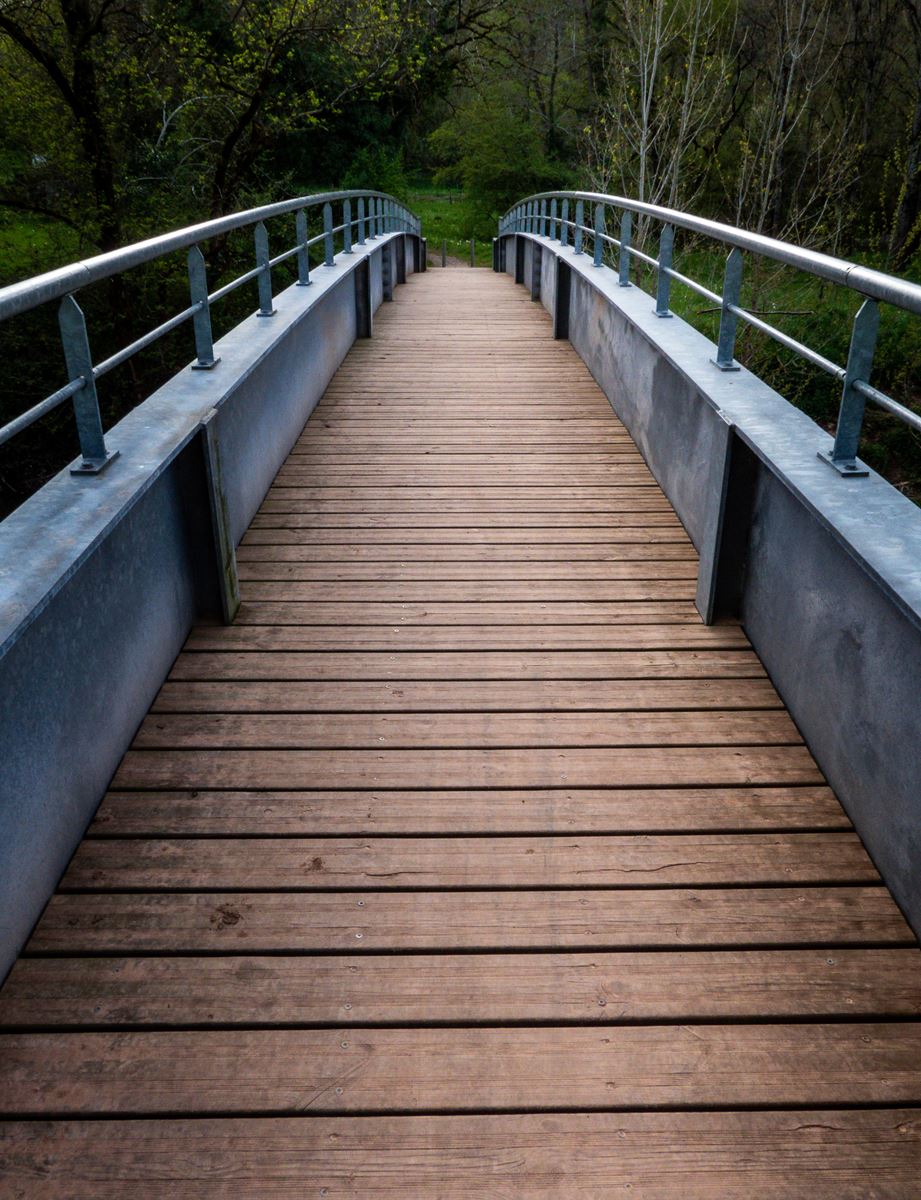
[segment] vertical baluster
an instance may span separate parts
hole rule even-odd
[[[357,204],[357,240],[359,245],[365,245],[365,201],[363,197],[359,197]]]
[[[351,201],[345,198],[343,205],[343,254],[352,254],[352,222]]]
[[[620,231],[619,280],[620,287],[630,287],[630,263],[631,259],[630,250],[632,231],[632,220],[630,212],[626,212],[622,215]]]
[[[199,306],[192,319],[197,361],[191,365],[193,370],[211,370],[219,360],[214,357],[212,328],[211,324],[205,261],[199,246],[194,246],[188,251],[187,262],[191,304]]]
[[[325,265],[330,266],[334,265],[333,225],[332,208],[330,202],[323,205],[324,245],[324,259]]]
[[[665,224],[661,230],[658,257],[656,315],[665,319],[672,315],[669,310],[671,277],[668,273],[671,268],[673,259],[674,231],[673,227]]]
[[[272,317],[275,313],[273,299],[268,236],[266,228],[263,222],[259,222],[254,228],[254,237],[256,260],[260,272],[257,278],[259,303],[258,317]]]
[[[569,245],[569,202],[568,198],[563,198],[561,208],[561,216],[559,236],[560,244],[564,247]]]
[[[575,215],[574,248],[574,255],[581,255],[583,251],[583,242],[584,204],[582,200],[576,202]]]
[[[309,264],[309,250],[307,246],[308,236],[308,221],[306,211],[302,209],[296,213],[296,237],[298,248],[297,256],[298,274],[297,286],[306,286],[310,285]]]
[[[73,405],[82,460],[78,466],[71,468],[71,474],[97,474],[118,456],[119,451],[109,452],[106,447],[93,369],[92,359],[84,315],[72,295],[68,295],[61,302],[58,317],[64,355],[69,381],[83,379],[83,386],[73,395]]]
[[[739,248],[733,248],[727,258],[724,277],[717,355],[715,363],[722,371],[735,371],[740,369],[738,364],[734,361],[734,352],[738,319],[735,313],[730,310],[730,306],[738,307],[740,302],[743,270],[743,256]]]
[[[605,231],[605,227],[604,206],[600,203],[595,205],[593,264],[596,268],[603,265],[603,249],[604,245],[603,238]]]
[[[866,476],[869,472],[857,459],[866,398],[854,389],[854,383],[858,381],[869,383],[877,341],[879,322],[879,308],[877,302],[866,298],[854,320],[833,450],[829,453],[819,453],[842,474],[853,476]]]

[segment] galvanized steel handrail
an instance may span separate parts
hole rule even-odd
[[[59,321],[69,382],[0,429],[0,446],[73,396],[82,460],[73,474],[98,474],[116,455],[106,451],[95,381],[189,319],[193,321],[196,355],[193,369],[212,370],[220,360],[214,357],[210,315],[210,305],[252,280],[258,280],[260,318],[274,315],[271,269],[295,255],[298,260],[298,286],[310,285],[309,248],[323,243],[325,266],[334,264],[336,235],[341,235],[341,251],[351,254],[354,241],[361,245],[386,233],[401,232],[421,236],[421,225],[417,217],[392,196],[376,191],[345,190],[304,196],[248,210],[180,229],[37,276],[0,289],[0,322],[60,298]],[[93,365],[84,317],[73,295],[77,290],[182,249],[187,249],[191,305],[97,365]],[[254,227],[256,266],[209,294],[200,243],[248,227]],[[265,221],[292,213],[296,215],[296,245],[270,258]],[[323,232],[308,238],[307,211],[322,206]],[[333,205],[341,206],[342,222],[333,224]]]
[[[571,232],[574,254],[582,254],[586,235],[592,244],[594,266],[602,266],[606,244],[619,251],[618,272],[620,286],[630,287],[631,259],[645,262],[657,272],[656,315],[669,318],[670,283],[674,280],[720,307],[720,328],[714,365],[726,372],[740,369],[734,358],[737,323],[741,319],[843,383],[843,388],[834,448],[819,454],[843,475],[856,476],[868,474],[857,458],[865,401],[869,400],[921,433],[921,416],[869,384],[879,325],[878,301],[921,315],[921,285],[848,261],[677,210],[611,195],[591,192],[540,192],[518,202],[500,219],[499,234],[528,233],[548,237],[568,246]],[[744,250],[858,292],[865,300],[854,320],[847,366],[841,366],[740,306]],[[730,246],[721,296],[672,268],[675,228],[687,230]],[[632,242],[632,215],[649,217],[661,224],[658,258],[639,250]],[[620,211],[619,238],[606,233],[605,213],[609,208]],[[593,224],[585,224],[586,204],[593,216]],[[574,205],[574,219],[569,219],[570,205]]]

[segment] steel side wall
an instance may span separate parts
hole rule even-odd
[[[750,372],[722,373],[710,363],[716,347],[679,318],[656,319],[653,298],[634,288],[618,289],[614,271],[592,268],[590,257],[530,236],[544,254],[542,300],[552,315],[555,296],[550,262],[565,254],[572,271],[570,339],[625,424],[696,546],[700,549],[712,514],[716,477],[711,465],[722,451],[725,421],[755,457],[754,497],[739,616],[747,633],[807,743],[915,931],[921,933],[921,560],[921,511],[872,471],[865,480],[844,480],[816,457],[832,438]]]
[[[122,456],[100,477],[75,479],[64,470],[0,526],[0,763],[0,981],[12,964],[78,843],[120,761],[196,619],[216,605],[211,523],[199,429],[202,416],[216,407],[228,527],[239,542],[276,473],[354,339],[356,324],[352,267],[369,257],[374,308],[381,304],[381,240],[337,258],[335,268],[316,268],[310,288],[289,288],[276,297],[277,317],[246,319],[215,346],[222,361],[212,373],[181,372],[110,431],[108,441]]]

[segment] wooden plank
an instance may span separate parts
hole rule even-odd
[[[887,890],[881,886],[748,887],[734,888],[477,891],[264,892],[60,893],[51,898],[28,945],[29,952],[48,954],[240,953],[363,952],[533,949],[584,949],[790,946],[915,945],[914,936]]]
[[[524,601],[439,602],[377,602],[363,601],[307,602],[295,600],[264,601],[250,600],[242,602],[236,618],[237,624],[370,626],[393,625],[411,625],[470,626],[598,624],[602,625],[688,623],[699,624],[699,617],[691,600],[653,600],[642,600],[530,602]]]
[[[377,505],[366,505],[370,512],[302,512],[280,507],[277,502],[270,507],[266,505],[254,516],[250,529],[405,529],[410,539],[416,529],[470,529],[524,529],[534,526],[543,529],[552,529],[556,527],[618,529],[632,527],[682,529],[681,524],[673,512],[642,511],[613,514],[609,512],[528,512],[486,512],[380,512]]]
[[[595,712],[392,712],[178,713],[158,712],[145,718],[132,744],[135,749],[211,748],[220,747],[265,749],[378,748],[475,748],[625,746],[753,746],[801,744],[801,736],[785,710],[769,710],[634,712],[601,713]]]
[[[378,529],[367,527],[332,529],[265,528],[251,526],[244,539],[247,544],[273,545],[277,544],[343,546],[357,543],[407,546],[432,544],[442,546],[458,543],[472,545],[484,543],[496,548],[507,544],[601,544],[640,543],[647,546],[660,543],[689,544],[686,532],[677,524],[671,528],[657,527],[632,527],[619,524],[599,529],[588,527],[555,528],[550,532],[544,528],[521,526],[506,528],[477,527],[470,525],[457,529]]]
[[[475,652],[479,654],[498,651],[633,651],[650,650],[673,651],[708,649],[748,649],[749,643],[740,628],[726,625],[710,626],[675,623],[670,624],[574,625],[375,626],[239,625],[224,628],[197,626],[190,633],[185,650],[255,651],[280,651]]]
[[[765,678],[764,668],[749,648],[723,649],[625,651],[485,651],[475,654],[453,651],[384,653],[380,652],[342,653],[233,651],[218,644],[216,651],[187,650],[173,663],[170,680],[361,680],[436,680],[447,681],[492,680],[525,681],[546,680],[653,679],[657,680]]]
[[[355,1200],[463,1200],[527,1196],[529,1200],[576,1200],[641,1192],[658,1200],[838,1200],[915,1200],[921,1139],[921,1113],[917,1110],[847,1110],[597,1113],[415,1117],[282,1117],[271,1120],[227,1118],[0,1123],[0,1166],[16,1196],[47,1200],[122,1200],[130,1193],[181,1200],[264,1200],[270,1187],[272,1197],[345,1196]]]
[[[768,679],[718,680],[670,680],[598,681],[583,680],[555,681],[544,680],[403,682],[397,684],[370,681],[300,682],[166,682],[152,705],[151,713],[213,713],[228,712],[266,714],[275,712],[486,711],[634,712],[659,710],[782,709],[782,702]]]
[[[921,1023],[900,1023],[668,1026],[583,1028],[353,1029],[288,1030],[39,1034],[8,1034],[0,1062],[0,1111],[6,1115],[63,1114],[242,1113],[541,1110],[549,1107],[626,1110],[663,1107],[870,1104],[916,1104],[921,1091]]]
[[[347,562],[441,562],[506,563],[527,562],[550,563],[575,563],[579,562],[610,563],[646,561],[698,561],[693,545],[678,542],[646,544],[625,542],[617,544],[547,543],[543,545],[512,543],[496,546],[481,544],[443,546],[434,544],[393,545],[387,544],[309,545],[262,545],[241,543],[237,549],[238,561]]]
[[[829,788],[801,787],[797,788],[679,789],[491,790],[384,792],[108,792],[90,828],[90,836],[179,836],[274,835],[455,834],[555,832],[590,833],[848,829],[851,824]]]
[[[825,783],[824,779],[805,746],[670,747],[617,748],[421,749],[256,750],[130,750],[113,778],[115,788],[264,788],[268,789],[385,788],[394,789],[428,787],[434,779],[447,788],[509,787],[540,788],[617,786],[626,787],[777,786]]]
[[[668,504],[657,485],[647,482],[621,484],[612,480],[608,484],[594,485],[564,484],[544,478],[540,485],[523,486],[494,481],[488,484],[445,487],[419,486],[410,481],[397,486],[378,483],[349,483],[337,485],[284,485],[276,481],[271,487],[267,497],[280,499],[296,497],[305,501],[324,503],[362,501],[406,503],[435,503],[446,511],[451,507],[467,505],[511,504],[512,509],[533,503],[541,507],[552,506],[554,511],[566,511],[566,505],[631,503]]]
[[[890,1019],[921,1016],[921,953],[917,949],[849,950],[812,950],[349,956],[322,957],[70,958],[19,960],[0,994],[0,1027],[218,1027],[498,1023],[512,1025],[529,1022],[618,1025],[637,1022],[861,1018]]]
[[[649,488],[637,488],[609,498],[558,498],[552,493],[543,497],[454,498],[381,496],[375,494],[373,489],[320,489],[272,487],[259,511],[266,513],[287,512],[346,515],[379,513],[394,516],[402,513],[412,520],[418,515],[444,514],[459,519],[472,513],[524,518],[540,513],[564,518],[569,514],[613,518],[631,514],[672,512],[666,500]],[[344,496],[339,495],[325,496],[324,491],[345,492]]]
[[[275,889],[436,888],[690,887],[703,885],[873,883],[879,877],[855,834],[848,832],[786,833],[554,836],[539,837],[400,838],[87,839],[80,845],[61,883],[63,890]]]
[[[327,563],[244,560],[237,563],[240,581],[298,581],[313,584],[306,598],[329,599],[342,591],[335,583],[345,581],[362,584],[351,592],[356,598],[370,593],[372,584],[388,584],[390,599],[444,599],[448,592],[447,584],[461,585],[450,590],[461,599],[473,600],[480,596],[486,599],[535,597],[560,599],[632,597],[620,588],[633,583],[660,583],[668,581],[696,582],[697,564],[692,561],[647,561],[616,563],[485,563]]]
[[[243,582],[242,594],[247,605],[307,603],[320,614],[332,614],[342,605],[344,620],[362,611],[376,616],[375,624],[388,623],[390,614],[399,611],[403,617],[419,614],[424,622],[437,615],[450,619],[461,616],[467,624],[476,624],[476,617],[485,613],[495,625],[512,610],[545,618],[548,614],[562,622],[570,615],[584,621],[599,617],[606,622],[640,606],[639,615],[674,613],[689,617],[696,587],[692,579],[589,581],[583,586],[577,581],[554,587],[552,582],[473,582],[438,580],[415,584],[397,580],[371,581],[355,586],[318,586],[311,581],[260,580]],[[646,605],[663,603],[664,607],[651,609]]]
[[[385,485],[405,484],[415,486],[487,485],[496,481],[497,476],[506,484],[521,486],[546,484],[548,472],[546,467],[508,464],[499,471],[494,467],[466,468],[435,467],[428,469],[418,466],[409,471],[406,467],[390,469],[379,466],[345,466],[338,469],[331,463],[320,467],[282,466],[276,476],[276,483],[291,486],[325,486],[368,483],[374,482]],[[565,484],[594,483],[654,482],[654,478],[645,466],[620,464],[616,468],[601,466],[579,466],[575,464],[568,468],[556,467],[552,473],[557,482]]]

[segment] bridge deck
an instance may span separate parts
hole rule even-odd
[[[484,271],[431,272],[413,279],[379,315],[373,340],[355,345],[285,465],[238,552],[244,602],[233,628],[197,627],[118,772],[109,795],[0,997],[0,1098],[9,1196],[120,1199],[139,1186],[144,1197],[577,1197],[610,1195],[737,1200],[916,1196],[921,1137],[921,959],[906,926],[738,626],[703,627],[693,608],[696,553],[629,438],[572,348],[551,338],[546,314],[506,278]]]

